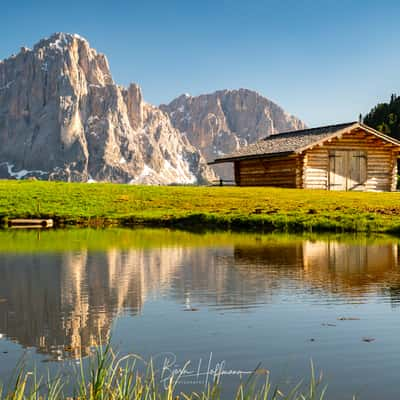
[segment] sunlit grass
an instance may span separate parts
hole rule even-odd
[[[185,392],[180,384],[180,380],[184,373],[185,368],[182,373],[167,379],[164,383],[160,378],[151,359],[143,370],[137,367],[137,361],[139,357],[134,355],[121,357],[116,356],[108,344],[105,348],[100,345],[90,357],[88,370],[84,369],[82,361],[78,369],[69,376],[62,375],[54,376],[38,377],[35,371],[27,371],[21,366],[14,381],[9,390],[0,390],[0,400],[53,400],[68,399],[91,400],[198,400],[218,400],[222,399],[247,400],[321,400],[325,398],[326,387],[322,383],[322,374],[318,378],[311,363],[311,374],[307,384],[299,383],[286,391],[272,384],[268,371],[262,375],[257,374],[257,370],[246,379],[239,383],[235,395],[227,397],[222,387],[216,382],[208,385],[201,391],[193,392]]]
[[[343,232],[400,232],[400,193],[375,193],[333,192],[314,190],[230,187],[173,187],[139,186],[111,184],[87,184],[52,182],[0,181],[0,217],[5,225],[7,218],[30,217],[54,218],[58,225],[104,226],[112,224],[122,226],[135,226],[141,224],[156,226],[169,226],[189,228],[214,228],[242,230],[302,232],[320,232],[324,231]]]

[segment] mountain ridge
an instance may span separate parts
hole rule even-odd
[[[191,184],[204,183],[216,178],[215,172],[224,176],[232,176],[230,165],[212,171],[205,161],[235,150],[239,147],[275,133],[307,126],[302,121],[286,112],[279,106],[257,92],[247,89],[225,89],[198,96],[180,95],[169,103],[157,107],[144,101],[141,89],[135,82],[126,87],[114,83],[106,55],[90,47],[88,40],[79,35],[59,32],[37,42],[31,50],[23,46],[19,53],[0,61],[0,177],[21,179],[33,176],[40,179],[94,182],[99,181],[154,184]]]
[[[16,55],[2,61],[0,67],[0,176],[5,177],[20,177],[35,176],[42,179],[81,181],[106,181],[128,183],[177,184],[189,184],[206,182],[215,177],[198,151],[172,126],[168,116],[158,108],[143,101],[141,90],[137,84],[130,84],[127,88],[114,84],[106,56],[91,48],[88,41],[77,35],[61,33],[56,33],[34,45],[32,50],[24,48]],[[28,171],[23,176],[20,171]]]
[[[288,113],[280,106],[253,90],[242,88],[240,89],[225,89],[197,96],[191,96],[187,94],[179,96],[167,104],[163,104],[159,107],[168,113],[174,126],[185,136],[194,147],[198,148],[206,159],[210,161],[223,155],[235,152],[242,146],[253,143],[262,138],[273,134],[291,130],[303,129],[307,126],[303,121]],[[233,179],[233,174],[231,166],[219,166],[212,167],[216,173],[226,179]]]

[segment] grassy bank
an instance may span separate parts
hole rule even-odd
[[[106,226],[110,225],[127,226],[143,225],[177,227],[189,229],[221,229],[296,232],[375,232],[400,233],[400,193],[371,193],[337,192],[268,188],[212,187],[157,187],[108,184],[87,184],[51,182],[9,181],[0,181],[0,222],[6,226],[8,218],[53,218],[58,226]]]

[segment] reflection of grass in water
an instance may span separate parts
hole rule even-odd
[[[198,234],[180,230],[162,229],[152,229],[148,228],[138,229],[107,228],[109,229],[75,229],[53,230],[0,230],[0,252],[28,252],[51,251],[66,251],[87,249],[91,250],[126,249],[172,247],[194,247],[235,246],[239,245],[243,247],[282,246],[298,243],[304,240],[334,240],[342,242],[357,244],[375,244],[392,243],[397,239],[382,235],[369,236],[334,234],[305,234],[301,235],[285,234],[260,234],[225,232],[206,232]]]
[[[227,397],[223,395],[223,390],[216,381],[206,387],[203,391],[186,393],[181,391],[178,385],[181,378],[184,378],[185,370],[188,364],[182,368],[182,372],[167,378],[163,381],[156,370],[152,361],[148,362],[145,371],[138,370],[136,363],[141,357],[133,356],[117,357],[108,344],[104,348],[100,346],[89,358],[89,367],[86,373],[81,359],[80,369],[70,376],[42,377],[37,377],[35,372],[26,372],[23,367],[19,368],[12,390],[2,393],[0,385],[0,400],[49,400],[72,399],[63,392],[67,383],[72,383],[74,394],[73,398],[83,400],[210,400],[219,400]],[[326,387],[321,387],[321,378],[316,378],[313,366],[311,363],[311,376],[308,384],[304,385],[300,383],[285,392],[272,384],[269,378],[269,372],[262,369],[257,369],[244,381],[240,383],[232,400],[322,400],[325,396]],[[261,375],[266,375],[261,379]]]
[[[400,193],[377,193],[333,192],[310,190],[246,187],[171,187],[139,186],[108,184],[85,184],[52,182],[0,181],[0,218],[25,217],[53,217],[57,224],[64,224],[100,226],[108,224],[126,225],[133,226],[141,223],[162,226],[206,227],[211,228],[257,230],[272,230],[298,232],[303,231],[400,232]]]

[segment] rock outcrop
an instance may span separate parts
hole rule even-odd
[[[247,145],[269,135],[286,131],[301,129],[307,127],[301,120],[287,113],[279,106],[256,92],[245,89],[237,90],[223,90],[195,97],[188,95],[183,95],[177,98],[167,105],[161,105],[160,108],[168,113],[174,126],[181,131],[183,136],[187,138],[192,145],[201,151],[205,158],[210,161],[220,156],[234,152],[241,146]],[[214,167],[216,173],[226,179],[232,179],[233,169],[231,165],[223,166],[219,165]]]
[[[181,184],[200,183],[215,178],[212,172],[199,152],[171,123],[169,116],[160,109],[144,102],[140,88],[135,83],[126,88],[116,85],[112,79],[106,57],[90,47],[86,40],[77,35],[58,33],[37,43],[32,50],[24,48],[16,55],[0,62],[0,177],[28,178],[32,176],[42,179],[74,181],[101,181],[164,184],[176,183]]]

